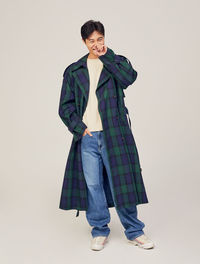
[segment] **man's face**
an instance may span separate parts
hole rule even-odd
[[[93,51],[94,51],[97,45],[104,45],[104,36],[97,31],[94,31],[86,40],[86,41],[85,43],[83,39],[83,41],[86,45],[89,51],[89,53],[91,53],[95,55]]]

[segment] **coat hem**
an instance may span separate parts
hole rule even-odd
[[[142,204],[146,204],[150,202],[147,200],[145,201],[141,201],[134,204],[131,203],[126,206],[127,205],[123,206],[125,205],[121,206],[117,207],[118,206],[112,205],[108,206],[108,208],[112,208],[115,207],[117,209],[121,207],[126,208],[128,208],[134,205],[137,205],[135,206]],[[84,208],[76,208],[78,207],[74,208],[68,208],[60,207],[59,205],[59,209],[67,211],[68,210],[74,210],[78,211],[76,213],[76,217],[80,216],[79,215],[80,210],[81,211],[85,211],[88,209]]]

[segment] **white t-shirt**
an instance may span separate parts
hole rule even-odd
[[[103,130],[101,119],[98,108],[98,100],[96,94],[96,90],[100,75],[103,67],[103,63],[102,62],[99,58],[95,59],[91,59],[87,58],[87,67],[88,67],[90,83],[88,100],[87,105],[85,111],[83,115],[83,122],[86,124],[89,131],[98,131]]]

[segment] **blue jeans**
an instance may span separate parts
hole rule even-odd
[[[93,237],[98,236],[108,236],[110,232],[110,228],[107,226],[110,221],[110,214],[103,186],[103,164],[105,166],[115,207],[120,220],[125,230],[124,232],[128,240],[129,239],[133,239],[143,234],[144,234],[143,228],[145,227],[145,224],[137,218],[137,209],[136,205],[132,207],[128,208],[123,208],[117,209],[116,204],[114,199],[113,186],[107,153],[105,142],[103,136],[103,130],[99,131],[92,131],[91,133],[93,136],[87,134],[81,138],[81,153],[84,175],[86,181],[88,192],[88,208],[86,212],[86,217],[88,222],[90,226],[93,226],[91,233]]]

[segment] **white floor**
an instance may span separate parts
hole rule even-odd
[[[153,240],[156,245],[154,249],[145,250],[131,244],[127,243],[121,223],[114,208],[110,208],[111,218],[110,226],[111,230],[108,242],[102,251],[93,251],[90,249],[91,229],[88,225],[85,216],[85,212],[81,211],[79,217],[76,217],[76,210],[64,211],[56,208],[56,204],[53,203],[53,207],[42,208],[40,203],[33,205],[33,202],[28,209],[28,202],[24,200],[24,204],[17,208],[13,207],[11,211],[6,208],[1,208],[1,246],[1,264],[9,264],[13,263],[18,264],[53,264],[76,263],[101,263],[107,261],[112,261],[112,263],[143,263],[167,263],[186,264],[187,263],[198,264],[200,259],[198,221],[195,217],[198,208],[191,204],[187,206],[179,206],[180,211],[171,214],[172,210],[166,206],[167,210],[163,207],[157,207],[158,203],[142,205],[138,205],[138,216],[146,225],[144,229],[145,233]],[[173,208],[177,206],[174,200]]]

